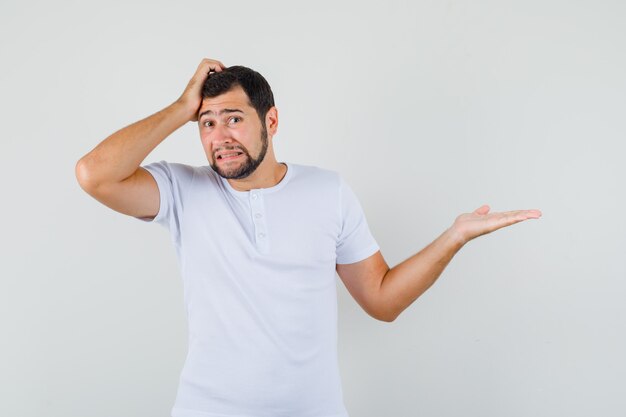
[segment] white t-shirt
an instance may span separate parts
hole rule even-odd
[[[161,161],[142,166],[156,179],[160,193],[160,209],[153,221],[168,228],[176,251],[183,281],[189,333],[187,357],[181,375],[172,417],[349,417],[344,405],[337,356],[337,325],[336,264],[355,263],[378,252],[379,246],[371,234],[363,211],[356,196],[337,172],[317,167],[287,163],[287,172],[282,180],[273,187],[243,191],[236,190],[209,166],[195,166]]]

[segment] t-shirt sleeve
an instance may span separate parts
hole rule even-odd
[[[178,242],[180,235],[180,221],[182,208],[180,190],[180,180],[177,176],[177,171],[174,164],[171,164],[163,160],[158,162],[154,162],[143,166],[154,178],[158,187],[160,198],[160,204],[158,213],[153,219],[136,217],[136,219],[146,222],[152,222],[160,224],[168,229],[174,241]]]
[[[337,244],[336,251],[337,256],[336,261],[337,264],[348,264],[357,262],[367,258],[375,253],[379,250],[379,246],[371,233],[363,210],[357,197],[347,183],[340,176],[340,202],[341,230]]]

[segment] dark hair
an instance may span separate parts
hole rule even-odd
[[[211,73],[204,82],[202,90],[202,98],[212,98],[224,93],[240,85],[248,97],[249,103],[256,111],[264,127],[265,125],[265,116],[269,109],[275,105],[272,91],[270,86],[264,77],[259,73],[249,68],[242,66],[230,66],[219,72]]]

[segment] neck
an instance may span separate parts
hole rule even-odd
[[[248,191],[252,189],[269,188],[274,186],[282,180],[286,174],[287,170],[286,164],[277,162],[275,158],[269,157],[269,153],[263,161],[251,175],[246,178],[238,180],[231,179],[227,179],[230,185],[237,191]]]

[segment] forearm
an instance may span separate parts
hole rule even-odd
[[[393,320],[431,286],[432,286],[456,253],[464,246],[463,241],[453,228],[449,228],[431,243],[419,252],[389,270],[384,277],[380,289],[380,299],[387,317]]]
[[[94,187],[102,183],[113,182],[119,182],[131,176],[138,168],[149,153],[169,135],[188,121],[190,117],[189,112],[182,103],[174,102],[174,103],[160,111],[146,118],[136,122],[117,131],[98,144],[94,149],[83,157],[76,165],[76,176],[83,185]]]

